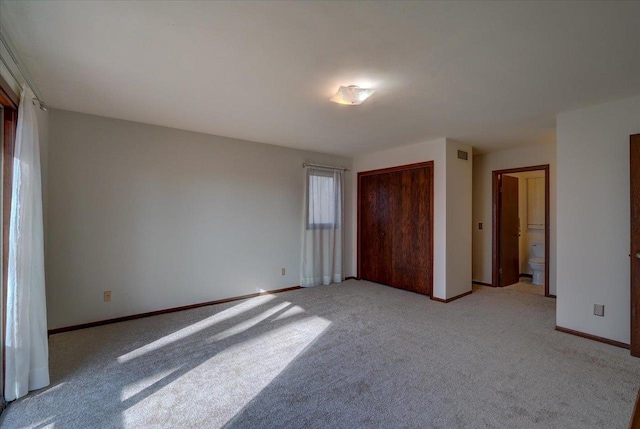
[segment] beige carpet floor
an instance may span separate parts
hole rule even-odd
[[[520,282],[512,285],[506,286],[505,289],[514,290],[522,292],[535,294],[544,296],[545,290],[545,285],[535,285],[531,283],[531,279],[525,277],[521,277]]]
[[[640,380],[640,362],[623,349],[554,331],[556,300],[513,290],[479,287],[468,297],[445,304],[412,293],[353,279],[338,285],[305,289],[50,336],[51,386],[10,404],[0,423],[3,428],[211,428],[218,427],[241,428],[485,428],[627,428]]]

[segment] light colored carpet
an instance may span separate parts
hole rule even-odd
[[[50,336],[52,385],[11,404],[3,415],[3,428],[55,428],[225,427],[236,428],[405,427],[462,428],[467,427],[626,428],[640,381],[640,360],[630,357],[628,351],[555,331],[555,300],[511,290],[477,287],[472,295],[445,305],[423,296],[354,279],[341,284],[301,290]]]
[[[505,287],[506,289],[535,294],[544,296],[544,285],[535,285],[531,283],[531,279],[522,276],[519,283],[518,283]]]

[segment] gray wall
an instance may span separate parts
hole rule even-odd
[[[350,167],[351,159],[304,151],[53,109],[50,115],[48,166],[47,237],[47,300],[49,329],[54,328],[298,285],[301,271],[301,242],[304,184],[303,160]],[[350,233],[350,206],[346,203],[347,237]],[[112,302],[103,302],[103,293],[112,290]],[[348,265],[345,272],[352,272],[351,259],[345,256]],[[347,243],[344,255],[351,255],[351,244]],[[346,195],[350,195],[350,180],[347,176]],[[281,277],[280,268],[286,268],[286,275]]]

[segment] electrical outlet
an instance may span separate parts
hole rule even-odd
[[[104,294],[104,302],[109,302],[111,301],[111,297],[112,293],[111,291],[105,291]]]
[[[598,304],[594,304],[594,315],[604,317],[604,305]]]
[[[281,275],[284,276],[285,276],[285,272],[286,272],[285,268],[281,268]]]
[[[479,223],[478,224],[478,228],[479,230],[483,230],[483,223],[481,222]]]

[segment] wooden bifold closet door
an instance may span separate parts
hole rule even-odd
[[[433,224],[433,163],[430,162],[388,169],[358,173],[358,256],[359,278],[431,296],[433,267]]]

